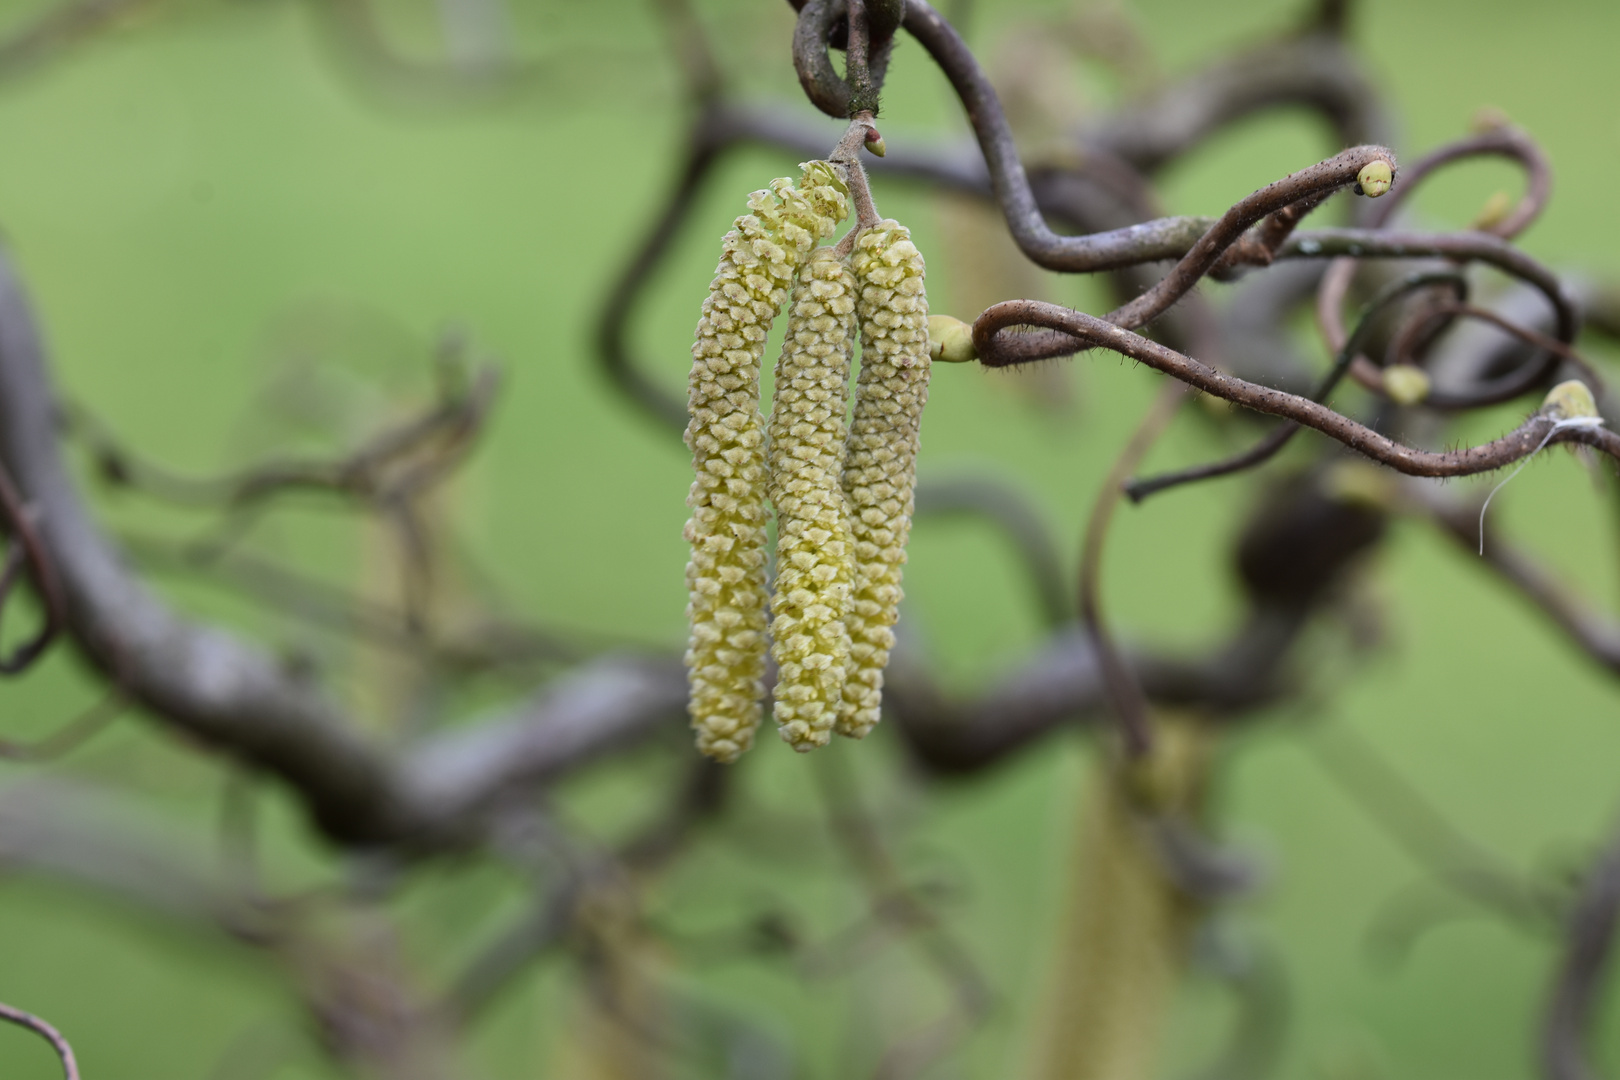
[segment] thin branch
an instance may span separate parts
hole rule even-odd
[[[425,412],[384,429],[354,449],[334,459],[268,461],[224,476],[198,478],[177,475],[143,460],[117,443],[104,426],[79,407],[70,411],[74,429],[86,440],[99,468],[105,477],[182,506],[219,506],[239,511],[284,493],[304,491],[326,492],[378,505],[422,492],[463,461],[485,426],[498,389],[499,373],[493,366],[482,368],[468,386],[450,391]]]
[[[115,686],[77,716],[48,736],[35,742],[25,743],[12,740],[0,740],[0,759],[33,763],[43,763],[55,760],[82,745],[101,732],[126,711],[129,703],[123,692]]]
[[[991,987],[978,964],[906,878],[890,851],[877,822],[867,808],[856,777],[844,753],[817,754],[813,773],[832,834],[861,882],[874,916],[903,933],[946,986],[952,999],[948,1016],[890,1047],[875,1072],[876,1080],[894,1080],[915,1075],[940,1057],[986,1016],[994,999]]]
[[[725,88],[725,81],[707,33],[690,0],[653,0],[653,6],[663,18],[671,49],[675,56],[689,95],[696,102],[702,105],[719,100]]]
[[[25,561],[43,606],[43,620],[35,635],[20,645],[8,656],[0,656],[0,675],[13,675],[26,671],[49,646],[62,626],[65,618],[65,602],[61,583],[56,569],[34,520],[32,509],[26,505],[9,472],[0,463],[0,511],[4,514],[5,528],[13,534],[13,547],[8,550],[4,567],[0,572],[0,609],[4,604]]]
[[[66,1080],[79,1080],[80,1075],[74,1053],[66,1038],[52,1025],[40,1018],[0,1002],[0,1020],[22,1027],[39,1035],[49,1042],[61,1061]]]
[[[13,77],[33,70],[56,54],[95,35],[111,25],[144,7],[156,7],[162,0],[69,0],[50,8],[0,44],[0,77]]]
[[[1084,130],[1083,141],[1105,145],[1137,168],[1151,173],[1195,150],[1213,135],[1260,111],[1293,107],[1312,110],[1331,127],[1332,147],[1390,142],[1395,132],[1378,92],[1342,39],[1331,33],[1314,32],[1291,37],[1220,58],[1204,68],[1126,106]]]
[[[1269,263],[1291,233],[1300,214],[1334,192],[1354,185],[1361,170],[1371,162],[1382,161],[1394,169],[1394,152],[1378,145],[1350,148],[1329,159],[1268,184],[1232,206],[1153,289],[1107,315],[1107,321],[1130,330],[1146,325],[1180,299],[1244,237],[1245,230],[1270,215],[1281,215],[1275,225],[1268,224],[1243,261]]]
[[[1312,401],[1322,404],[1338,384],[1374,329],[1376,317],[1390,305],[1418,289],[1425,289],[1438,284],[1450,284],[1463,296],[1467,295],[1467,281],[1457,273],[1441,271],[1416,274],[1389,284],[1363,308],[1355,331],[1310,396]],[[1230,475],[1261,465],[1277,454],[1301,428],[1297,423],[1285,422],[1274,429],[1249,449],[1219,461],[1187,468],[1149,478],[1133,480],[1124,485],[1124,491],[1133,502],[1139,503],[1152,494],[1188,483]]]
[[[964,517],[980,518],[995,526],[1012,544],[1029,579],[1032,594],[1048,629],[1058,629],[1072,618],[1070,591],[1056,544],[1039,508],[1020,489],[989,477],[927,477],[918,484],[913,518]]]
[[[1620,456],[1620,435],[1605,429],[1558,429],[1553,419],[1536,413],[1512,432],[1488,443],[1458,451],[1436,452],[1407,447],[1312,400],[1225,375],[1193,359],[1093,316],[1037,301],[1020,300],[1000,303],[985,311],[974,324],[974,339],[981,361],[988,366],[1002,366],[1100,347],[1129,356],[1196,388],[1260,412],[1280,416],[1316,430],[1377,461],[1408,475],[1444,477],[1471,475],[1499,468],[1530,455],[1544,442],[1577,442],[1595,447],[1612,457]],[[1014,326],[1036,326],[1046,330],[1013,332]]]
[[[1574,366],[1595,396],[1601,398],[1605,390],[1605,381],[1598,369],[1570,345],[1511,320],[1491,310],[1463,302],[1440,303],[1422,311],[1403,333],[1403,341],[1394,346],[1396,361],[1407,360],[1403,346],[1404,341],[1422,337],[1435,321],[1460,317],[1478,320],[1492,325],[1520,341],[1553,354]],[[1434,406],[1444,408],[1444,403]]]
[[[1620,675],[1620,621],[1591,609],[1543,565],[1499,535],[1498,528],[1489,526],[1484,555],[1477,560],[1518,591],[1587,656],[1615,675]],[[1407,490],[1409,497],[1424,508],[1449,537],[1472,555],[1477,554],[1479,541],[1479,504],[1446,496],[1431,485],[1412,484]]]
[[[1502,156],[1521,164],[1526,171],[1527,191],[1516,206],[1496,221],[1481,223],[1479,230],[1505,240],[1515,237],[1538,217],[1550,196],[1551,168],[1543,151],[1527,134],[1509,125],[1439,147],[1403,170],[1402,184],[1374,206],[1365,223],[1370,228],[1383,228],[1429,176],[1448,165],[1479,156]],[[1342,349],[1346,336],[1341,310],[1359,264],[1352,258],[1339,258],[1330,264],[1319,286],[1316,309],[1318,322],[1331,350]],[[1360,384],[1382,394],[1382,371],[1364,356],[1352,361],[1351,374]],[[1474,397],[1492,398],[1503,389],[1477,390]]]
[[[1186,397],[1186,388],[1172,383],[1162,386],[1103,480],[1087,520],[1080,559],[1078,578],[1078,609],[1083,627],[1099,658],[1112,709],[1118,721],[1123,748],[1128,759],[1142,759],[1153,747],[1149,703],[1131,668],[1126,664],[1103,615],[1101,601],[1101,568],[1104,545],[1125,478],[1136,469],[1168,425]]]
[[[1086,236],[1062,236],[1052,231],[1042,217],[997,95],[971,51],[945,20],[923,0],[908,0],[905,26],[929,52],[958,93],[988,165],[995,199],[1001,205],[1013,238],[1030,259],[1045,268],[1068,272],[1093,272],[1189,255],[1208,232],[1204,219],[1172,218]],[[1393,154],[1378,146],[1344,152],[1359,156],[1347,179],[1339,176],[1339,159],[1319,173],[1311,173],[1290,187],[1286,180],[1238,205],[1221,233],[1200,250],[1182,273],[1151,299],[1129,307],[1132,314],[1151,312],[1130,325],[1139,326],[1163,309],[1193,283],[1182,279],[1208,257],[1198,276],[1238,237],[1224,232],[1235,227],[1238,234],[1259,219],[1321,189],[1349,186],[1360,167],[1377,156],[1394,164]],[[1246,215],[1261,206],[1265,208],[1251,218]]]
[[[1600,1075],[1591,1062],[1589,1046],[1600,994],[1608,971],[1620,909],[1620,833],[1616,834],[1589,870],[1566,926],[1565,947],[1543,1022],[1540,1056],[1544,1075],[1550,1080],[1598,1080]]]
[[[1313,723],[1302,743],[1318,766],[1405,853],[1453,893],[1516,921],[1536,921],[1556,910],[1557,901],[1550,891],[1538,888],[1522,874],[1452,821],[1426,794],[1421,783],[1412,781],[1390,762],[1374,744],[1343,722]]]

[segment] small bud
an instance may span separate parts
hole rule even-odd
[[[1474,113],[1470,121],[1470,131],[1476,134],[1481,134],[1507,127],[1511,125],[1511,120],[1504,111],[1495,106],[1486,105],[1480,108]]]
[[[1386,511],[1392,508],[1398,500],[1400,488],[1394,476],[1385,469],[1358,460],[1344,459],[1329,467],[1322,477],[1322,489],[1337,502],[1377,511]]]
[[[1383,370],[1383,381],[1384,389],[1389,399],[1399,405],[1408,406],[1419,404],[1427,398],[1431,388],[1431,381],[1426,372],[1416,366],[1405,364],[1395,364]]]
[[[1393,179],[1393,168],[1388,160],[1376,159],[1363,166],[1357,177],[1357,186],[1360,192],[1369,197],[1379,197],[1390,189]]]
[[[886,145],[883,138],[875,128],[868,127],[865,137],[865,148],[875,156],[882,158],[886,155]]]
[[[938,362],[953,363],[965,363],[977,360],[977,353],[973,343],[971,326],[953,317],[946,315],[930,315],[928,319],[929,346],[931,359]]]
[[[1469,226],[1470,230],[1487,231],[1506,219],[1513,208],[1512,198],[1505,191],[1499,190],[1491,195],[1480,213]]]
[[[1554,386],[1545,397],[1539,412],[1556,420],[1565,420],[1586,417],[1595,417],[1599,415],[1594,398],[1589,388],[1579,380],[1570,380]]]

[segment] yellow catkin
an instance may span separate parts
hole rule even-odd
[[[914,502],[915,475],[921,413],[927,397],[930,362],[924,262],[907,229],[888,219],[860,235],[851,263],[860,291],[857,304],[862,350],[843,479],[856,558],[854,597],[847,623],[851,640],[851,660],[836,728],[839,734],[861,738],[879,721],[883,675],[893,644],[901,592],[901,577]]]
[[[850,654],[850,641],[845,621],[850,608],[854,553],[848,539],[848,512],[841,481],[845,451],[849,367],[855,332],[856,283],[848,267],[828,247],[817,250],[802,267],[789,304],[790,320],[782,354],[775,371],[775,393],[770,423],[770,497],[777,514],[777,562],[771,630],[778,670],[773,709],[783,740],[804,752],[827,743],[836,720]]]
[[[765,509],[766,481],[764,423],[759,406],[759,367],[770,325],[786,298],[798,266],[847,214],[847,187],[827,162],[808,162],[797,185],[784,178],[749,197],[749,210],[724,238],[722,257],[698,322],[689,387],[690,422],[685,435],[697,473],[687,501],[692,513],[684,532],[692,550],[687,569],[690,635],[685,661],[689,671],[689,710],[699,751],[722,761],[731,761],[748,748],[761,717],[766,646]]]

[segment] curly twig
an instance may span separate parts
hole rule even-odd
[[[1373,459],[1407,475],[1445,477],[1470,475],[1495,469],[1525,458],[1545,442],[1577,442],[1596,447],[1611,456],[1620,457],[1620,435],[1602,428],[1554,430],[1555,419],[1537,413],[1508,434],[1485,444],[1456,451],[1436,452],[1407,447],[1312,400],[1228,376],[1193,359],[1098,318],[1055,305],[1019,299],[1000,303],[983,312],[974,325],[974,341],[982,362],[989,366],[1004,366],[1100,347],[1121,353],[1206,392],[1260,412],[1280,416],[1319,431]],[[1010,328],[1021,325],[1044,327],[1046,331],[1013,332]]]
[[[80,1076],[74,1052],[65,1037],[52,1025],[40,1018],[0,1002],[0,1019],[34,1032],[49,1042],[61,1061],[66,1080],[79,1080]]]
[[[1284,422],[1247,450],[1217,462],[1195,466],[1149,478],[1133,480],[1124,485],[1124,492],[1134,502],[1139,503],[1149,495],[1188,483],[1234,474],[1262,464],[1277,454],[1299,430],[1298,423]],[[1467,281],[1456,273],[1443,271],[1416,274],[1392,283],[1386,287],[1362,309],[1356,329],[1330,369],[1311,394],[1311,400],[1321,404],[1338,384],[1374,327],[1374,320],[1385,308],[1417,289],[1431,287],[1437,284],[1450,284],[1466,297]]]
[[[1543,151],[1527,134],[1508,125],[1439,147],[1404,169],[1403,183],[1373,209],[1366,222],[1367,228],[1383,228],[1426,178],[1449,164],[1480,156],[1501,156],[1520,163],[1526,171],[1528,189],[1517,205],[1498,219],[1480,224],[1479,230],[1504,240],[1515,237],[1537,218],[1550,196],[1551,167]],[[1318,287],[1317,321],[1331,349],[1341,350],[1347,334],[1340,311],[1359,264],[1352,258],[1339,258],[1331,262]],[[1536,380],[1530,376],[1513,373],[1520,382],[1507,382],[1495,387],[1478,388],[1456,407],[1471,407],[1517,396],[1508,389],[1521,383],[1520,393]],[[1383,394],[1382,371],[1364,356],[1352,361],[1351,373],[1358,383]],[[1537,365],[1526,365],[1524,370],[1544,375]],[[1444,401],[1444,393],[1432,396]]]

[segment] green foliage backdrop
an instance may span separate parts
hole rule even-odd
[[[495,576],[514,611],[615,639],[669,644],[681,637],[685,454],[611,394],[591,363],[590,314],[663,193],[686,118],[649,6],[625,0],[512,4],[519,42],[544,59],[533,80],[510,94],[450,101],[369,73],[333,47],[318,0],[181,0],[154,4],[113,31],[0,83],[0,223],[42,313],[61,385],[127,441],[157,460],[198,473],[243,463],[272,443],[262,387],[294,361],[336,365],[329,400],[370,421],[425,393],[435,338],[450,325],[505,365],[496,421],[452,497],[459,535]],[[1552,958],[1547,941],[1482,918],[1444,926],[1396,966],[1369,959],[1365,930],[1386,900],[1424,874],[1323,772],[1296,710],[1230,747],[1219,781],[1220,814],[1229,836],[1267,852],[1273,878],[1237,920],[1279,946],[1296,988],[1286,1075],[1344,1077],[1522,1076]],[[1405,525],[1382,557],[1388,641],[1335,698],[1334,715],[1374,742],[1441,807],[1517,864],[1555,871],[1582,856],[1619,809],[1620,687],[1547,633],[1535,615],[1431,533]],[[1620,161],[1620,10],[1608,3],[1367,2],[1354,32],[1397,112],[1407,156],[1460,134],[1479,106],[1496,105],[1545,144],[1557,171],[1557,197],[1522,244],[1548,263],[1620,275],[1620,222],[1612,192]],[[74,1039],[89,1078],[206,1077],[229,1047],[249,1057],[304,1022],[258,958],[238,946],[20,876],[0,879],[0,997],[51,1018]],[[946,909],[1004,996],[965,1060],[966,1076],[1011,1075],[1039,998],[1085,748],[1068,739],[986,779],[928,793],[884,791],[885,811],[915,822],[907,858],[961,883]],[[1073,411],[1040,414],[1005,374],[942,369],[924,427],[923,472],[997,471],[1038,496],[1070,552],[1101,474],[1157,384],[1153,373],[1095,355],[1077,360]],[[1232,607],[1223,556],[1239,489],[1208,484],[1122,514],[1108,556],[1107,597],[1124,632],[1191,644],[1213,636]],[[963,685],[997,672],[1040,636],[1021,578],[997,539],[969,524],[920,526],[908,570],[907,621]],[[1572,456],[1548,453],[1492,509],[1601,603],[1620,593],[1612,520]],[[219,766],[133,717],[70,758],[62,770],[142,792],[155,820],[181,826],[207,851],[223,779]],[[841,1075],[836,1031],[886,987],[719,964],[697,970],[698,989],[789,1034],[820,1077]],[[749,190],[786,171],[786,159],[750,151],[725,166],[634,335],[674,386],[719,236]],[[1165,189],[1172,212],[1207,213],[1332,149],[1307,118],[1265,115],[1196,154]],[[517,904],[517,887],[495,871],[449,865],[402,899],[425,968],[446,971],[471,934]],[[1296,19],[1295,4],[1137,0],[1127,9],[1172,72]],[[549,1076],[568,1007],[557,962],[540,969],[479,1028],[476,1061],[489,1077]],[[787,6],[729,0],[699,5],[742,86],[794,103]],[[824,879],[743,861],[721,838],[662,887],[670,910],[734,910],[761,889],[825,889]],[[269,527],[270,542],[333,581],[362,575],[364,533],[314,502]],[[887,141],[963,128],[943,80],[905,42],[887,86]],[[66,652],[4,692],[7,733],[46,732],[93,692]],[[645,755],[574,784],[562,797],[577,822],[608,836],[639,808],[637,775],[670,765]],[[751,804],[787,814],[814,801],[803,761],[767,739],[744,780]],[[1512,174],[1484,164],[1441,177],[1417,202],[1436,223],[1462,226]],[[337,663],[342,649],[192,585],[171,585],[176,600]],[[1197,1063],[1218,1040],[1228,1005],[1196,982],[1182,1008],[1167,1076]],[[309,879],[328,858],[288,806],[275,805],[269,863],[283,886]],[[183,534],[200,522],[99,488],[97,508],[119,528]],[[1016,22],[1058,4],[986,0],[973,6],[968,38],[984,54]],[[877,198],[934,252],[939,205],[911,189],[880,184]],[[24,1034],[0,1028],[0,1073],[21,1080],[55,1075],[52,1058]],[[434,12],[426,0],[380,5],[405,48],[432,40]],[[1176,464],[1209,452],[1207,433],[1184,415],[1152,460]],[[877,776],[897,754],[881,734],[854,765]],[[276,1077],[329,1075],[307,1052]],[[0,20],[20,25],[41,4],[7,0]],[[4,764],[0,785],[27,785],[33,767]],[[1515,423],[1511,408],[1479,423],[1484,436]],[[825,929],[854,902],[829,891]],[[930,273],[947,293],[956,268],[936,258]]]

